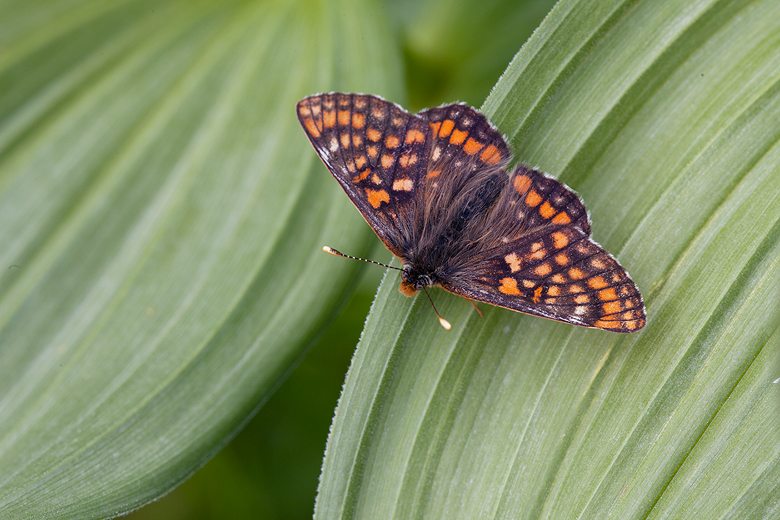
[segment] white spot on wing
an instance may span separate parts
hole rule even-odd
[[[334,137],[332,137],[330,142],[329,149],[332,153],[338,150],[339,146],[337,139]]]
[[[414,184],[412,180],[408,178],[402,178],[400,179],[396,179],[393,184],[393,191],[411,191],[413,188],[413,184]]]

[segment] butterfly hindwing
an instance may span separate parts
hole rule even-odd
[[[585,206],[579,196],[565,184],[537,170],[521,164],[514,171],[511,176],[510,183],[511,188],[504,194],[509,201],[516,201],[518,206],[523,207],[523,226],[527,229],[534,229],[540,226],[552,224],[557,225],[570,225],[581,228],[586,235],[591,234],[591,227]],[[495,218],[503,218],[500,214],[496,213]]]
[[[451,292],[476,300],[534,315],[583,326],[623,332],[632,332],[642,328],[646,321],[644,306],[638,289],[625,270],[610,254],[590,238],[590,226],[585,209],[577,195],[562,183],[522,164],[513,173],[507,187],[485,226],[494,232],[484,242],[495,246],[482,248],[485,252],[470,263],[464,259],[459,262],[467,266],[453,284],[442,286]]]
[[[411,227],[418,179],[425,168],[430,139],[430,130],[426,121],[410,114],[394,104],[372,95],[346,94],[322,94],[309,97],[298,103],[297,109],[299,120],[320,157],[355,205],[380,238],[393,253],[399,257],[414,233]]]

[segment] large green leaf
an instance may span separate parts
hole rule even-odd
[[[367,252],[374,240],[362,220],[310,150],[294,114],[295,102],[306,94],[337,89],[371,91],[399,99],[401,78],[398,55],[376,5],[355,0],[244,3],[134,0],[109,2],[67,0],[0,3],[0,329],[0,517],[103,517],[125,511],[157,497],[185,478],[223,445],[284,377],[343,299],[360,266],[350,262],[332,262],[318,250],[323,243],[337,243],[359,254]]]
[[[398,272],[388,272],[381,286],[350,369],[330,435],[314,518],[780,518],[780,415],[777,410],[779,337],[776,305],[780,287],[780,8],[775,1],[700,0],[566,1],[559,3],[512,63],[482,108],[508,137],[519,158],[551,172],[579,191],[591,212],[595,238],[625,264],[645,296],[650,323],[633,336],[583,329],[484,306],[481,319],[466,301],[435,290],[432,296],[454,330],[441,330],[424,296],[411,300],[397,294]]]

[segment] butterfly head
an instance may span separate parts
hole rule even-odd
[[[435,284],[437,279],[434,273],[422,272],[409,266],[405,266],[402,273],[402,280],[398,290],[406,296],[410,297],[415,295],[420,291]]]

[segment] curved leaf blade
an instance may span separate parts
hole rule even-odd
[[[557,175],[580,192],[592,213],[595,238],[622,261],[645,294],[650,324],[641,333],[625,336],[580,329],[490,308],[480,320],[467,303],[437,291],[437,307],[455,325],[450,333],[440,330],[423,298],[409,301],[394,294],[399,275],[390,272],[381,286],[348,376],[327,448],[315,518],[714,518],[765,518],[777,513],[778,500],[766,498],[780,477],[777,396],[771,384],[777,373],[777,301],[780,279],[780,145],[780,26],[773,2],[669,2],[560,2],[517,56],[485,104],[484,110],[509,138],[520,158]]]

